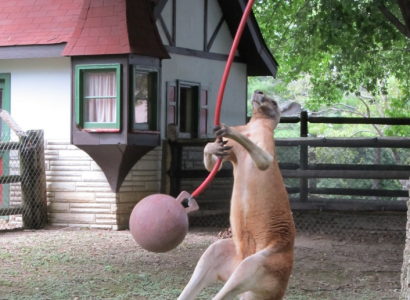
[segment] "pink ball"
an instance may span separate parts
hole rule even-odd
[[[131,233],[136,242],[143,248],[152,252],[166,252],[171,250],[178,246],[184,239],[188,231],[189,223],[187,213],[181,203],[171,196],[163,194],[155,194],[142,199],[134,208],[131,214],[129,223]]]

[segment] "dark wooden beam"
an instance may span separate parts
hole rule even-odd
[[[206,51],[207,51],[208,35],[208,0],[204,0],[204,33],[203,50]]]
[[[0,176],[0,184],[5,184],[16,183],[21,182],[21,176],[19,175],[4,175]]]
[[[410,125],[410,118],[364,118],[344,117],[308,117],[308,123],[315,123],[330,124],[328,123],[337,124],[368,124],[391,125]]]
[[[208,52],[190,49],[178,47],[170,46],[165,46],[165,47],[169,53],[171,53],[188,56],[207,59],[219,61],[227,61],[228,57],[228,55]],[[245,62],[242,58],[235,57],[233,62],[241,63],[245,63]]]
[[[309,166],[309,170],[358,170],[365,171],[363,170],[382,171],[410,171],[410,165],[386,165],[376,164],[372,165],[366,164],[310,164]]]
[[[334,178],[357,179],[408,179],[410,176],[410,171],[382,171],[384,172],[376,171],[361,171],[353,170],[355,171],[347,170],[281,170],[282,176],[285,178]]]
[[[369,124],[390,125],[410,125],[410,118],[370,118],[338,117],[322,117],[308,116],[307,120],[309,123],[336,124]],[[280,123],[299,123],[302,119],[298,116],[294,117],[281,117]]]
[[[173,38],[170,33],[167,27],[165,22],[162,17],[163,16],[159,16],[159,20],[161,24],[161,26],[162,26],[165,33],[168,41],[171,46],[175,46]]]
[[[222,16],[215,29],[213,33],[209,42],[206,47],[206,51],[209,52],[220,30],[224,22],[224,17]]]
[[[299,118],[301,117],[281,117],[280,119],[280,123],[299,123],[301,119]]]
[[[389,197],[409,197],[409,192],[405,190],[391,190],[369,189],[363,189],[329,188],[309,188],[308,191],[309,194],[330,195],[337,195],[360,196],[366,196]]]
[[[0,142],[0,148],[4,150],[16,150],[20,149],[21,144],[18,142]]]
[[[19,207],[1,208],[0,209],[0,216],[18,215],[24,214],[23,213],[24,209],[20,206]]]
[[[407,210],[406,201],[400,201],[384,203],[379,202],[374,203],[366,202],[359,202],[359,200],[355,203],[344,203],[338,202],[334,199],[328,199],[334,202],[313,202],[311,201],[302,203],[298,201],[291,201],[290,205],[292,210],[295,211],[345,211],[343,212],[350,211],[402,211]]]
[[[163,10],[168,1],[169,0],[159,0],[159,1],[154,10],[154,15],[156,21],[159,17],[160,17],[161,13]]]
[[[177,19],[176,12],[176,0],[173,0],[172,17],[172,35],[173,45],[176,45],[176,17]]]
[[[314,147],[353,147],[388,148],[410,148],[410,138],[386,137],[377,137],[373,138],[285,138],[275,139],[275,146],[295,146],[306,145]]]

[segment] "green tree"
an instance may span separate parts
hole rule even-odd
[[[339,102],[344,95],[354,93],[360,95],[360,91],[364,89],[373,96],[386,95],[388,78],[395,78],[399,84],[400,93],[392,100],[392,104],[402,107],[410,97],[409,81],[410,43],[410,0],[366,0],[362,1],[316,0],[300,0],[286,1],[258,0],[254,10],[266,41],[280,65],[279,78],[284,86],[308,73],[313,87],[309,100],[310,106],[317,108],[325,103],[330,104]],[[397,115],[396,110],[386,111],[387,115]]]

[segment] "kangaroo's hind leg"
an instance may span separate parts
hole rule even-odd
[[[245,259],[239,264],[223,287],[212,300],[232,300],[236,295],[241,295],[240,300],[281,300],[285,292],[292,268],[293,254],[291,251],[284,251],[277,253],[272,249],[267,248],[250,256]]]
[[[226,282],[240,262],[237,258],[235,245],[232,239],[228,239],[224,240],[220,240],[212,244],[204,253],[200,259],[189,282],[177,300],[188,300],[195,299],[198,294],[208,285],[218,280]]]

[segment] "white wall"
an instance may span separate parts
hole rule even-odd
[[[176,82],[176,79],[202,83],[201,85],[208,88],[208,133],[212,133],[216,102],[223,72],[225,67],[225,62],[186,56],[171,54],[171,59],[162,60],[162,98],[164,101],[162,107],[162,116],[166,116],[166,81]],[[246,120],[246,91],[247,85],[246,64],[233,63],[226,87],[221,114],[221,122],[233,126],[245,124]],[[166,123],[164,119],[163,124]]]
[[[45,59],[28,59],[0,60],[0,73],[11,73],[11,115],[22,128],[23,130],[36,129],[43,129],[45,133],[45,139],[62,139],[69,140],[70,136],[70,101],[71,97],[70,70],[70,58],[47,58]]]
[[[227,25],[225,21],[219,31],[212,45],[210,52],[224,54],[229,54],[233,41],[231,34]],[[220,7],[217,1],[213,0],[208,2],[208,26],[207,30],[208,34],[208,44],[216,28],[218,23],[223,15]],[[237,52],[235,56],[239,56]]]
[[[178,0],[176,4],[176,36],[175,38],[177,47],[192,49],[202,51],[204,50],[204,12],[205,0]],[[210,50],[212,53],[229,54],[233,39],[230,33],[226,22],[224,22],[215,39]],[[209,42],[219,22],[223,15],[217,0],[208,0],[207,44]],[[161,14],[165,24],[170,34],[172,34],[172,21],[173,5],[172,1],[168,1]],[[160,20],[156,22],[162,40],[165,45],[170,45]]]
[[[176,7],[176,46],[179,47],[192,49],[199,50],[203,50],[204,30],[204,1],[178,0]]]

